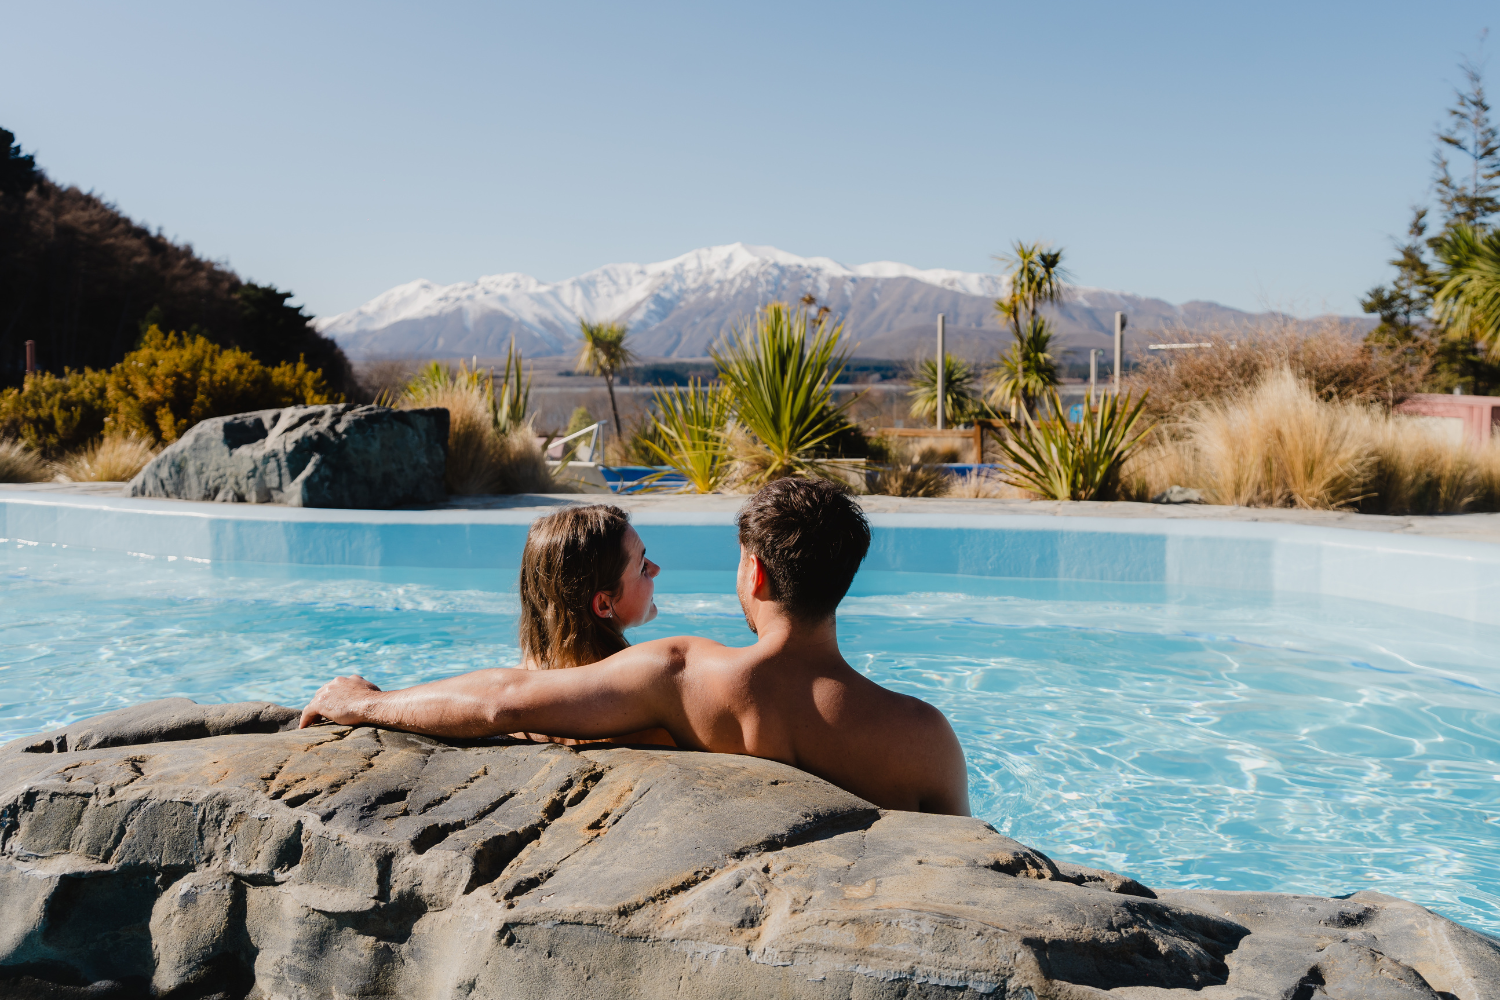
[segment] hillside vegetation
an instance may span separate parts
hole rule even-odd
[[[287,303],[292,293],[244,281],[225,264],[202,259],[189,245],[176,242],[133,221],[97,195],[53,182],[6,130],[0,128],[0,385],[20,385],[24,371],[24,341],[36,340],[39,366],[46,371],[105,369],[120,362],[152,325],[202,336],[218,346],[246,351],[269,366],[304,361],[335,392],[354,398],[360,394],[347,360],[337,344],[313,330],[310,316]]]

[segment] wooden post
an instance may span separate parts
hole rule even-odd
[[[36,342],[32,339],[25,341],[25,371],[27,375],[33,374],[37,370],[36,359]]]
[[[939,312],[937,319],[937,356],[936,379],[936,427],[939,431],[945,428],[945,315]]]
[[[1121,369],[1123,361],[1123,336],[1127,323],[1126,315],[1122,312],[1115,312],[1114,342],[1114,361],[1113,384],[1114,393],[1118,397],[1120,390]]]
[[[974,464],[982,464],[984,460],[983,455],[983,427],[980,422],[976,419],[973,427]]]

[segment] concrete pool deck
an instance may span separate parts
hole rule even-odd
[[[1500,513],[1473,513],[1449,515],[1372,515],[1353,512],[1188,504],[1171,505],[1120,501],[1088,501],[1070,502],[1012,499],[922,498],[864,496],[857,498],[869,514],[998,515],[1146,519],[1277,524],[1377,532],[1500,544]],[[428,508],[401,508],[406,510],[483,511],[534,511],[537,515],[560,504],[609,502],[634,512],[734,513],[744,501],[744,495],[655,494],[606,496],[601,494],[516,494],[451,498],[448,502]],[[0,484],[0,501],[12,493],[61,497],[121,497],[122,483],[39,483],[35,484]],[[191,504],[187,501],[152,501],[165,504]]]

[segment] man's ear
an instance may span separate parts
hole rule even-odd
[[[763,601],[771,601],[772,597],[770,584],[768,575],[762,562],[755,554],[751,553],[747,555],[750,561],[751,593],[757,599]]]

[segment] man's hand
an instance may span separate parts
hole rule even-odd
[[[369,720],[366,713],[372,692],[380,692],[380,688],[357,674],[345,677],[337,677],[320,688],[315,694],[302,713],[299,728],[305,728],[323,720],[343,725],[356,725]]]

